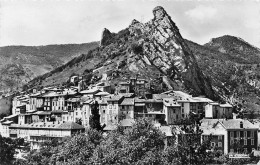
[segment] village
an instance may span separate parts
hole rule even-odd
[[[233,108],[229,103],[221,104],[205,97],[194,97],[184,92],[172,90],[158,94],[148,94],[145,92],[149,85],[147,80],[137,77],[133,77],[125,81],[120,82],[113,93],[111,91],[111,85],[106,81],[102,81],[83,88],[79,76],[70,76],[70,82],[78,85],[67,88],[51,87],[46,87],[39,91],[33,89],[31,93],[22,93],[14,97],[12,101],[13,106],[11,115],[3,118],[0,122],[0,133],[3,137],[18,138],[23,138],[30,143],[32,149],[39,149],[42,142],[56,138],[61,138],[67,136],[71,136],[77,132],[81,132],[90,127],[89,122],[93,106],[95,107],[100,116],[100,122],[105,132],[114,130],[119,126],[126,128],[131,127],[137,119],[146,117],[150,119],[158,129],[167,135],[166,144],[168,139],[175,135],[172,132],[172,128],[177,126],[183,121],[192,117],[200,120],[197,124],[202,131],[201,140],[206,139],[211,135],[211,147],[221,151],[225,154],[239,154],[245,156],[258,149],[259,139],[259,122],[253,123],[245,119],[238,118],[237,114],[233,113]],[[241,142],[242,146],[238,148],[236,145],[237,140]]]

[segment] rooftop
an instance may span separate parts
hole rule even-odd
[[[96,96],[105,96],[111,94],[107,92],[99,92],[94,95]]]
[[[232,119],[228,120],[222,120],[221,122],[226,129],[258,129],[258,127],[247,120],[239,119]],[[243,123],[243,128],[240,128],[240,123]]]
[[[76,123],[72,122],[53,122],[55,123],[51,122],[35,122],[37,123],[27,124],[21,124],[23,125],[17,124],[13,124],[12,123],[11,128],[26,128],[33,129],[35,128],[40,129],[38,128],[47,129],[56,129],[73,130],[77,130],[84,129],[84,127]]]
[[[83,94],[92,94],[100,92],[100,90],[98,89],[93,88],[93,89],[84,90],[79,93]]]
[[[134,98],[124,98],[124,99],[120,105],[134,105]]]

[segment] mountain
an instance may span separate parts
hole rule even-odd
[[[195,56],[201,69],[211,80],[214,90],[222,99],[227,101],[234,105],[240,105],[244,110],[249,111],[259,111],[260,107],[260,103],[259,99],[260,93],[259,88],[260,90],[260,50],[242,39],[234,36],[225,35],[225,36],[220,37],[212,39],[209,43],[202,45],[197,44],[191,41],[185,40],[191,50]]]
[[[240,109],[248,111],[258,111],[260,108],[260,103],[259,99],[260,93],[260,50],[242,39],[234,36],[227,35],[211,39],[211,41],[203,45],[187,40],[183,39],[177,27],[170,17],[162,7],[157,7],[153,10],[154,18],[146,23],[141,23],[134,19],[127,28],[122,30],[117,33],[113,33],[106,29],[102,32],[102,38],[100,42],[100,46],[84,54],[45,74],[36,78],[28,83],[29,88],[37,86],[39,87],[53,85],[65,85],[71,75],[78,74],[88,77],[89,80],[94,77],[98,80],[105,77],[115,86],[120,82],[132,76],[137,76],[148,79],[154,92],[161,92],[170,89],[186,91],[194,95],[204,95],[218,101],[228,102]]]
[[[162,7],[156,7],[153,11],[154,18],[146,23],[141,23],[134,19],[127,28],[122,30],[117,33],[113,33],[106,29],[102,32],[102,38],[99,47],[89,52],[88,54],[77,57],[70,61],[66,64],[42,76],[35,79],[28,84],[29,87],[35,86],[60,85],[67,81],[71,75],[76,74],[86,75],[91,71],[93,71],[93,76],[99,79],[104,78],[104,75],[115,87],[118,82],[137,75],[149,81],[156,92],[170,89],[186,91],[194,95],[204,95],[215,100],[217,98],[211,86],[210,81],[201,71],[194,56],[185,41],[182,37],[177,27],[170,17]]]
[[[90,50],[98,46],[98,42],[90,42],[92,43],[80,44],[53,45],[41,46],[10,46],[0,47],[0,76],[1,74],[0,80],[1,84],[0,85],[0,91],[7,91],[11,89],[17,89],[31,80],[36,77],[43,74],[48,72],[64,64],[74,58],[82,54],[86,53]]]

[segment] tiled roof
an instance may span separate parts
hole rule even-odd
[[[169,98],[173,97],[166,94],[153,94],[153,99],[157,99],[157,100],[165,98]]]
[[[53,122],[55,123],[51,122],[35,122],[37,123],[25,124],[21,124],[23,125],[17,124],[13,124],[9,127],[16,128],[26,128],[33,129],[37,128],[37,129],[41,128],[42,129],[60,129],[71,130],[80,129],[84,129],[84,127],[76,123],[72,122]]]
[[[120,95],[115,95],[110,97],[109,97],[107,101],[118,101],[124,97]]]
[[[171,107],[176,106],[174,107],[179,106],[180,106],[176,101],[175,99],[171,98],[167,98],[163,99],[163,101],[164,105],[168,107]]]
[[[214,102],[212,100],[207,98],[201,97],[193,97],[192,100],[193,98],[194,102]]]
[[[13,121],[6,121],[1,123],[3,124],[1,125],[8,125],[13,123]]]
[[[140,99],[136,97],[134,99],[135,103],[145,103],[146,100],[144,99]]]
[[[124,99],[120,105],[134,105],[134,98],[124,98]]]
[[[134,96],[134,93],[119,93],[118,95],[122,96],[126,98],[129,98]]]
[[[97,89],[93,88],[95,89],[84,90],[79,93],[84,94],[92,94],[97,93],[101,90]]]
[[[227,130],[228,129],[258,129],[258,127],[247,120],[239,119],[230,119],[228,120],[222,120],[221,122]],[[243,128],[240,128],[240,123],[242,122],[243,124]]]
[[[99,93],[95,94],[95,96],[105,96],[111,94],[107,92],[97,92]]]
[[[61,124],[56,128],[65,129],[69,129],[73,130],[78,129],[84,129],[84,127],[83,126],[78,124],[74,122],[66,122]]]
[[[14,115],[10,115],[6,117],[4,117],[4,119],[8,119],[13,118],[19,116],[16,114],[12,114]]]
[[[147,103],[163,103],[163,100],[161,99],[148,99],[144,101]]]

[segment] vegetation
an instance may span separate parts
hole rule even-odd
[[[14,162],[17,164],[32,164],[43,165],[52,164],[73,165],[96,164],[174,164],[178,165],[187,164],[203,164],[210,163],[215,155],[211,152],[206,152],[206,147],[208,143],[203,144],[197,143],[191,147],[187,146],[190,144],[178,145],[176,146],[174,142],[176,140],[173,135],[171,145],[165,148],[165,140],[166,136],[147,119],[140,119],[134,124],[132,128],[126,129],[119,127],[114,131],[102,135],[101,132],[94,129],[90,129],[85,133],[78,134],[72,137],[67,137],[60,141],[56,139],[49,142],[44,143],[39,151],[31,151],[28,155],[26,160],[21,160]],[[189,136],[193,138],[196,136]],[[189,139],[190,141],[195,139]]]
[[[8,165],[12,163],[15,160],[14,155],[16,154],[16,150],[19,149],[24,151],[28,151],[29,150],[29,146],[27,142],[26,144],[24,141],[25,140],[20,138],[14,139],[3,137],[0,134],[0,163],[4,165]]]

